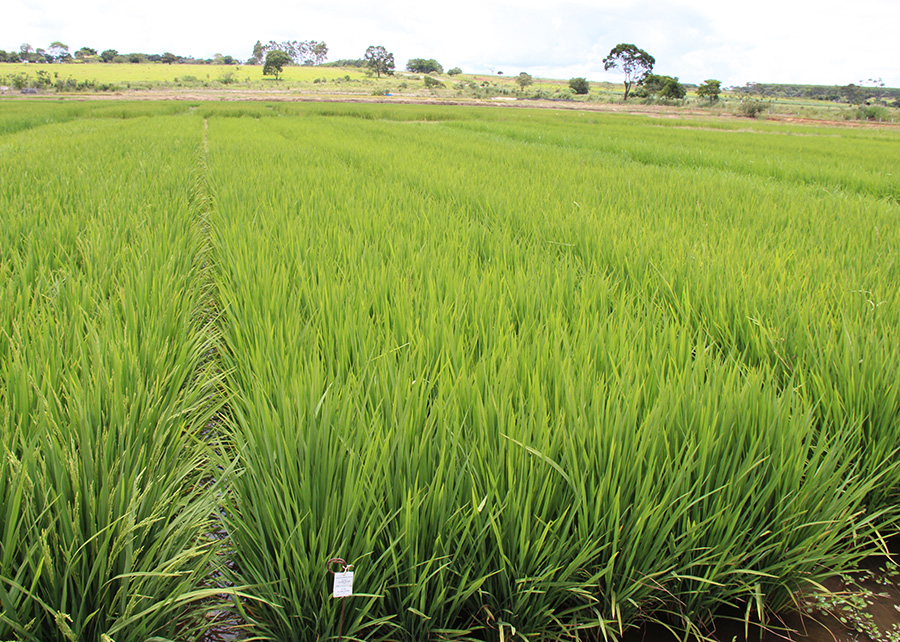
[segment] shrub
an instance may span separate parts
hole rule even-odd
[[[19,73],[10,77],[10,83],[14,89],[19,90],[23,89],[28,86],[30,78],[27,74],[23,73]]]
[[[889,110],[887,108],[880,106],[875,106],[861,105],[857,110],[851,113],[850,118],[857,120],[874,121],[881,121],[889,119],[891,115]]]
[[[756,118],[769,107],[768,103],[757,100],[749,100],[741,103],[738,109],[739,115],[751,118]]]
[[[682,99],[686,96],[686,91],[683,85],[679,82],[677,77],[668,79],[667,79],[667,80],[660,92],[660,96],[667,99],[678,100]]]
[[[439,88],[443,88],[445,87],[444,83],[436,79],[429,76],[424,76],[424,83],[426,87],[432,89]]]
[[[664,75],[650,74],[642,81],[640,86],[631,93],[638,97],[660,97],[664,99],[679,100],[684,98],[686,94],[686,90],[677,77],[673,77]]]
[[[585,77],[577,77],[570,79],[569,84],[570,89],[577,95],[584,95],[588,94],[589,90],[589,84]]]
[[[71,78],[64,79],[58,79],[55,83],[55,88],[57,92],[75,91],[79,88],[79,84],[75,79]]]
[[[458,75],[462,73],[462,72],[461,68],[457,67],[455,67],[448,70],[447,74],[451,76]]]

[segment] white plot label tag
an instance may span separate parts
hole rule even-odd
[[[333,597],[336,598],[352,596],[353,592],[353,571],[348,571],[335,573],[334,574]]]

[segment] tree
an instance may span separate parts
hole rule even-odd
[[[366,51],[364,57],[367,66],[374,71],[379,78],[382,72],[388,75],[392,75],[395,68],[394,56],[382,46],[369,46]]]
[[[869,97],[868,91],[864,88],[851,83],[851,84],[840,88],[840,92],[841,98],[854,105],[862,105]]]
[[[265,55],[265,51],[261,41],[257,40],[257,41],[253,47],[251,59],[248,59],[248,64],[257,65],[264,61]]]
[[[585,95],[589,93],[589,84],[585,77],[577,77],[569,80],[569,86],[573,93],[580,95]]]
[[[525,72],[521,72],[515,79],[516,83],[520,86],[520,90],[524,91],[526,87],[533,84],[533,79],[531,75]]]
[[[454,67],[447,71],[447,74],[451,76],[462,74],[462,71],[460,67]]]
[[[76,59],[84,59],[93,56],[97,55],[97,50],[89,47],[84,46],[77,50],[74,55]]]
[[[714,102],[718,99],[721,89],[721,81],[713,79],[707,79],[697,88],[697,96],[701,98],[708,98],[710,102]]]
[[[117,50],[112,49],[108,49],[103,51],[100,55],[101,59],[104,63],[111,63],[118,55]]]
[[[327,60],[328,48],[325,42],[309,41],[304,42],[306,46],[305,51],[305,58],[303,62],[304,65],[319,65],[323,63]]]
[[[267,45],[262,45],[258,40],[254,48],[254,54],[252,60],[261,61],[268,53],[278,50],[287,54],[294,63],[308,66],[322,64],[327,58],[328,48],[325,42],[320,42],[312,40],[304,41],[291,41],[277,42],[271,39]]]
[[[292,60],[289,54],[280,50],[274,50],[267,53],[263,70],[263,75],[274,75],[277,81],[284,66],[291,63]]]
[[[753,81],[748,81],[745,85],[736,89],[740,92],[750,97],[757,95],[764,97],[770,93],[770,89],[766,85]]]
[[[20,45],[19,52],[19,59],[24,62],[43,62],[43,50],[35,50],[29,43],[24,43]]]
[[[434,59],[415,58],[408,61],[406,68],[409,72],[428,74],[432,73],[441,74],[443,73],[443,67]]]
[[[47,56],[48,62],[60,62],[71,59],[68,46],[59,41],[55,41],[50,44]]]
[[[178,57],[174,53],[170,52],[164,52],[161,57],[161,62],[170,65],[177,62]]]
[[[615,46],[603,61],[605,70],[620,69],[625,75],[625,92],[624,99],[626,102],[632,86],[643,79],[651,73],[655,60],[650,54],[632,44],[622,43]]]

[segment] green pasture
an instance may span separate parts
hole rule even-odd
[[[0,639],[192,640],[222,619],[242,637],[275,640],[611,640],[650,622],[679,634],[709,635],[718,616],[770,626],[837,570],[852,568],[897,530],[900,495],[900,289],[900,192],[893,168],[900,166],[900,133],[891,129],[818,127],[710,118],[673,118],[527,109],[310,103],[119,102],[104,104],[9,101],[0,103],[0,283],[6,305],[0,316]],[[325,561],[337,555],[355,566],[354,596],[343,605],[330,597]]]
[[[8,78],[17,74],[26,74],[34,77],[38,71],[47,72],[54,80],[72,78],[78,81],[91,80],[100,83],[120,85],[149,83],[153,85],[174,85],[187,79],[194,79],[199,82],[221,83],[221,79],[227,77],[234,83],[259,83],[264,81],[276,86],[276,80],[271,76],[263,76],[263,65],[227,65],[140,63],[130,64],[76,63],[42,65],[27,63],[0,63],[0,77]],[[349,78],[356,81],[363,79],[379,80],[362,69],[350,67],[319,67],[290,65],[284,68],[279,84],[311,84],[317,79],[331,81]],[[435,76],[448,85],[461,81],[488,82],[511,88],[517,87],[514,81],[515,75],[471,74],[463,74],[455,76]],[[397,85],[401,82],[412,82],[411,77],[421,80],[423,74],[411,74],[399,69],[393,76],[383,76],[380,80],[387,84]],[[564,89],[568,87],[568,81],[536,78],[533,87],[549,90]],[[594,83],[598,87],[609,90],[618,88],[608,83]]]
[[[49,65],[39,65],[27,63],[7,63],[0,65],[0,75],[10,75],[24,73],[34,76],[39,69],[47,72],[54,78],[72,78],[76,80],[93,80],[97,82],[121,85],[129,83],[163,83],[173,85],[185,78],[213,82],[229,76],[236,82],[245,83],[275,80],[270,76],[264,78],[262,65],[212,65],[186,64],[168,65],[160,63],[126,64],[79,63]],[[282,77],[288,82],[311,82],[317,78],[336,79],[349,75],[352,79],[365,76],[360,70],[352,68],[293,66],[285,67]]]

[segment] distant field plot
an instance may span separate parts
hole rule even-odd
[[[333,80],[349,78],[359,80],[366,76],[360,70],[324,67],[287,66],[278,84],[272,76],[263,76],[263,66],[231,65],[209,65],[121,64],[78,64],[40,65],[21,63],[0,65],[0,75],[6,78],[7,84],[11,84],[15,75],[25,75],[35,80],[39,71],[49,76],[48,81],[54,85],[59,80],[71,79],[76,82],[92,81],[95,86],[114,85],[121,89],[144,87],[175,86],[201,86],[205,83],[220,86],[265,82],[275,88],[300,82],[311,83],[317,79]]]
[[[49,72],[53,77],[71,77],[79,80],[94,79],[101,82],[119,83],[126,82],[174,82],[181,77],[213,80],[230,71],[237,81],[253,80],[263,80],[263,65],[196,65],[182,64],[176,65],[154,64],[97,64],[37,65],[24,63],[4,64],[1,69],[7,73],[35,73],[39,69]],[[348,75],[352,77],[363,75],[359,70],[329,67],[312,67],[291,65],[284,68],[283,76],[286,80],[307,81],[322,77],[331,79]]]
[[[899,134],[895,132],[517,109],[258,102],[0,106],[0,285],[14,304],[0,311],[0,439],[8,455],[0,461],[0,598],[6,597],[0,635],[64,640],[57,613],[70,613],[75,634],[140,640],[149,633],[182,639],[202,625],[211,573],[245,596],[230,604],[252,633],[266,639],[471,640],[597,640],[655,621],[682,632],[706,633],[717,613],[763,623],[833,571],[861,559],[882,534],[897,533],[900,499],[900,321]],[[354,595],[339,632],[340,603],[330,598],[324,562],[336,555],[355,565]],[[118,579],[76,583],[110,555],[84,541],[120,532],[105,545],[116,553]],[[140,547],[127,534],[156,523],[143,509],[181,525]],[[78,492],[54,484],[69,469],[92,471]],[[178,619],[154,608],[153,590],[170,591]],[[118,479],[135,480],[113,503],[102,490]],[[91,527],[73,539],[66,524],[89,513]],[[225,556],[213,557],[212,532],[225,533]],[[118,453],[160,452],[139,465]],[[71,588],[42,589],[48,573]],[[41,633],[23,633],[34,618]]]

